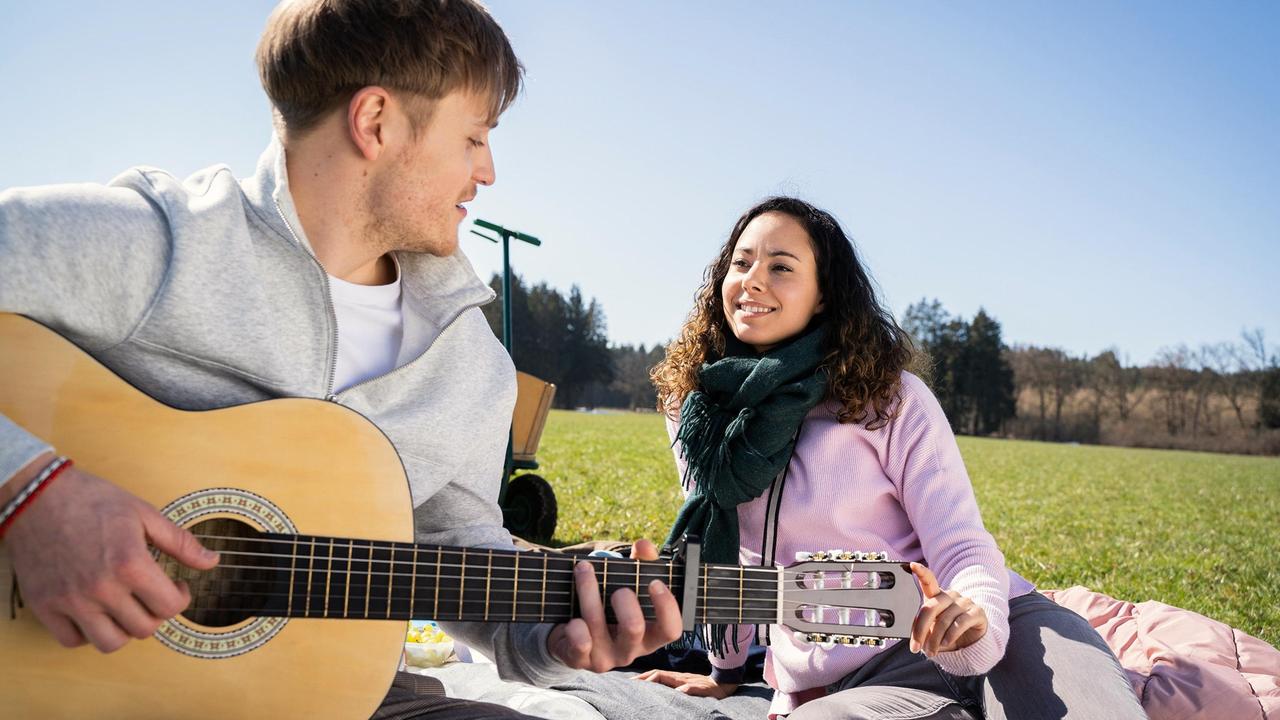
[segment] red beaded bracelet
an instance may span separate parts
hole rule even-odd
[[[21,512],[59,475],[65,470],[73,465],[73,461],[65,457],[58,457],[41,471],[35,478],[26,484],[13,499],[0,510],[0,539],[2,539],[12,523]]]

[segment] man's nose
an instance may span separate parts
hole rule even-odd
[[[475,182],[481,185],[488,186],[492,185],[496,179],[496,171],[491,150],[487,144],[483,148],[484,152],[474,168],[472,177]]]

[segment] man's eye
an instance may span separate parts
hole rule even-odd
[[[483,146],[484,144],[482,141],[475,138],[469,138],[469,141],[472,147],[478,148]]]

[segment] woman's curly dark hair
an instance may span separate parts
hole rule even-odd
[[[839,403],[838,422],[865,423],[868,429],[882,428],[893,416],[902,373],[917,355],[911,340],[881,304],[870,279],[860,263],[851,242],[832,215],[794,197],[770,197],[741,215],[715,260],[707,268],[693,308],[678,337],[667,346],[665,357],[649,374],[658,391],[658,410],[674,417],[688,394],[698,388],[698,373],[703,363],[724,354],[728,327],[720,292],[739,238],[751,220],[766,213],[781,213],[796,219],[808,233],[815,254],[820,292],[825,306],[822,314],[829,325],[824,356],[819,368],[828,375],[827,400]]]

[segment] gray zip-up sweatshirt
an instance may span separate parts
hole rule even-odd
[[[181,181],[162,171],[142,167],[126,171],[105,186],[86,184],[14,189],[0,193],[0,311],[24,314],[49,326],[153,398],[179,409],[204,410],[281,397],[323,398],[345,405],[372,420],[392,440],[408,473],[418,542],[511,549],[497,500],[516,389],[513,364],[478,309],[495,297],[459,251],[448,258],[400,252],[406,346],[428,346],[423,354],[387,374],[334,394],[337,327],[326,274],[312,253],[290,197],[283,148],[274,138],[251,178],[237,181],[226,166],[215,166]],[[546,652],[547,625],[452,623],[446,629],[494,659],[503,677],[541,685],[556,683],[572,672]],[[49,447],[0,414],[0,483]]]

